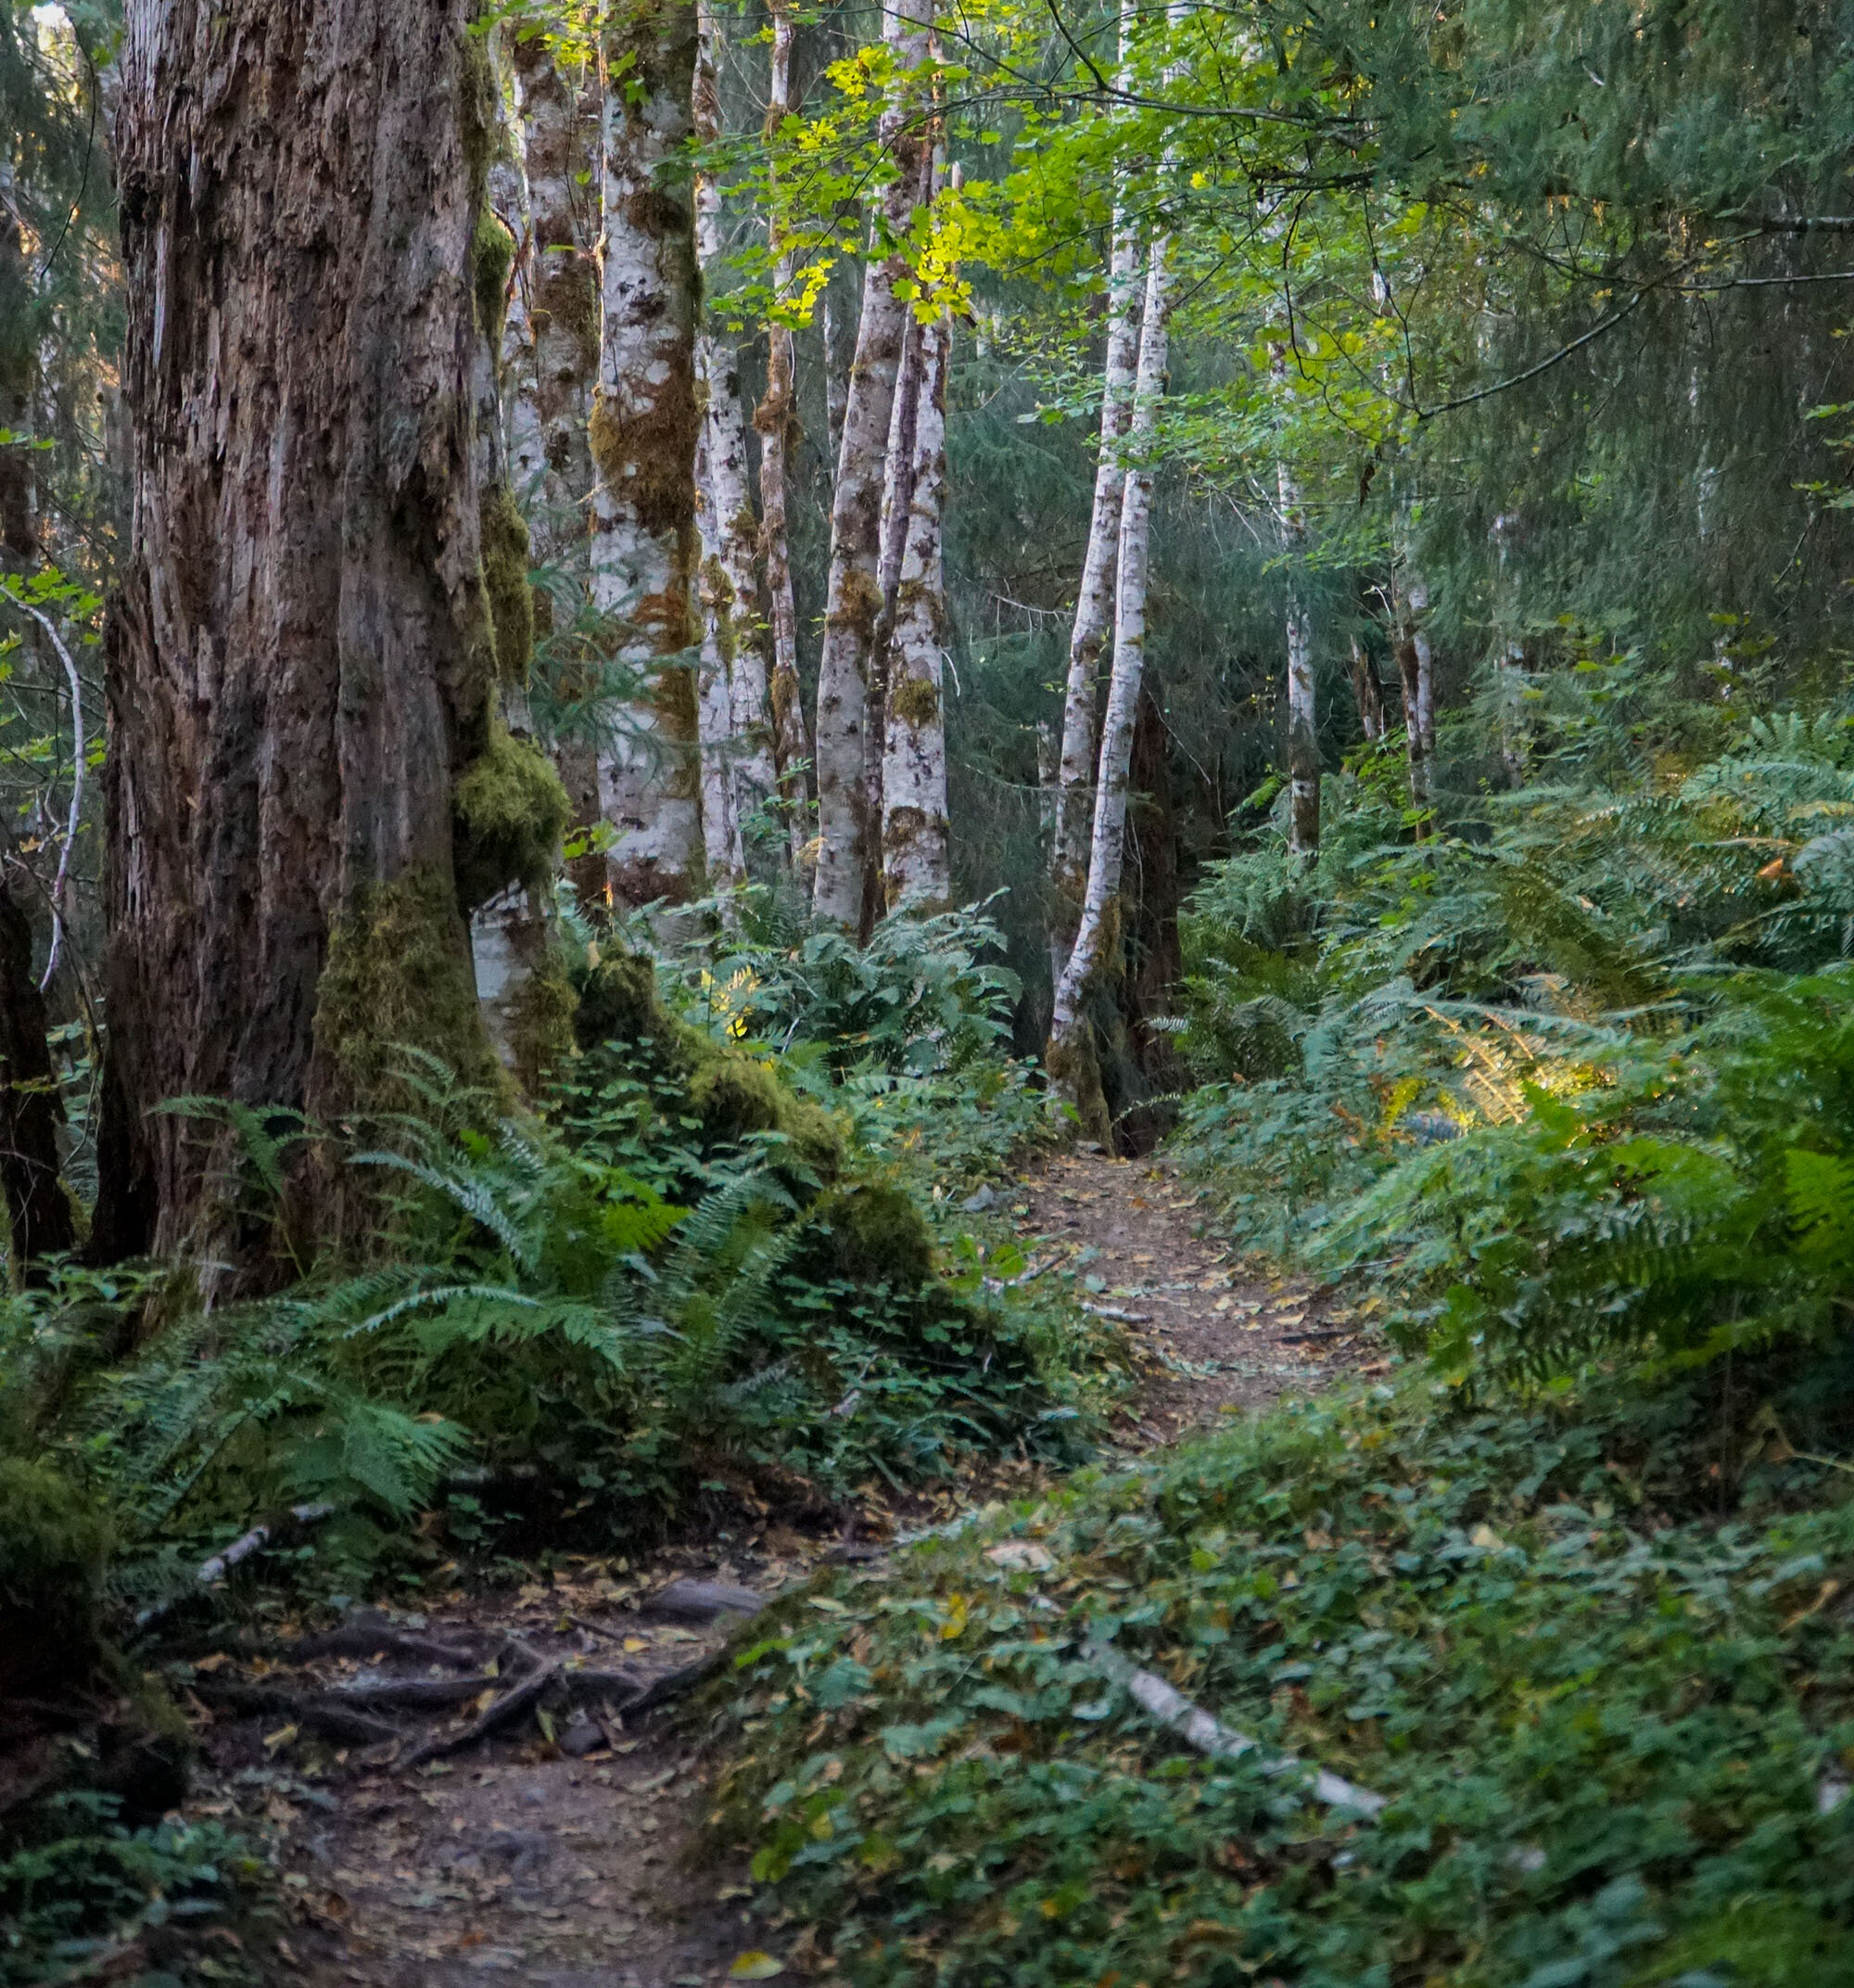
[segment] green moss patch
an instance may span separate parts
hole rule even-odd
[[[455,860],[459,896],[464,905],[479,904],[511,884],[538,889],[550,874],[560,838],[571,816],[571,804],[552,761],[530,742],[514,738],[501,723],[492,723],[487,750],[471,764],[456,786],[453,803],[456,825]]]
[[[504,683],[519,687],[527,682],[534,640],[534,594],[528,580],[529,531],[507,486],[500,483],[483,492],[480,510],[480,543],[485,584],[495,639],[498,675]]]
[[[366,886],[331,931],[327,960],[318,985],[314,1035],[328,1097],[320,1102],[322,1110],[404,1110],[416,1104],[394,1074],[400,1045],[412,1044],[439,1058],[464,1082],[500,1090],[502,1079],[479,1013],[464,924],[451,882],[434,870],[420,868],[393,881]]]

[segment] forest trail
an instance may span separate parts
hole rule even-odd
[[[652,1684],[685,1676],[720,1649],[746,1609],[832,1558],[880,1559],[881,1548],[810,1537],[774,1523],[739,1538],[726,1533],[632,1563],[614,1555],[510,1591],[452,1596],[423,1614],[356,1612],[336,1650],[312,1638],[287,1659],[208,1660],[199,1690],[222,1699],[239,1686],[299,1695],[393,1680],[434,1684],[498,1670],[469,1704],[407,1729],[400,1742],[348,1748],[319,1776],[293,1765],[298,1719],[231,1708],[203,1732],[208,1761],[196,1810],[266,1822],[277,1832],[292,1921],[277,1946],[284,1977],[327,1988],[459,1988],[511,1976],[549,1988],[685,1988],[733,1979],[768,1978],[781,1942],[748,1913],[745,1875],[692,1855],[704,1816],[702,1767],[668,1717],[623,1719],[621,1704]],[[1303,1281],[1268,1277],[1194,1233],[1197,1198],[1164,1164],[1073,1152],[1045,1158],[1014,1179],[1006,1205],[1032,1258],[1073,1277],[1077,1299],[1126,1332],[1139,1383],[1114,1432],[1124,1452],[1139,1454],[1201,1426],[1316,1387],[1356,1357],[1353,1315]],[[559,1667],[556,1682],[481,1742],[405,1771],[414,1749],[519,1688],[530,1663]]]

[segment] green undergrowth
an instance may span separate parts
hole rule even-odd
[[[835,1574],[757,1622],[710,1728],[728,1759],[715,1826],[751,1850],[762,1904],[804,1961],[853,1983],[1012,1988],[1296,1983],[1296,1988],[1792,1988],[1854,1980],[1854,1506],[1844,1476],[1769,1444],[1761,1460],[1723,1475],[1705,1462],[1717,1399],[1594,1375],[1548,1404],[1478,1409],[1428,1383],[1284,1409],[1117,1475],[1086,1474],[1057,1497],[992,1511],[980,1528],[915,1548],[884,1571]],[[1104,1642],[1261,1743],[1243,1759],[1209,1761],[1164,1731],[1087,1657]],[[1387,1799],[1375,1821],[1312,1801],[1304,1765],[1326,1766]]]

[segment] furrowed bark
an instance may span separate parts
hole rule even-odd
[[[743,826],[760,816],[776,787],[768,712],[765,624],[759,613],[756,564],[759,532],[752,507],[738,350],[716,300],[723,267],[722,196],[717,178],[705,172],[695,186],[697,248],[703,278],[703,310],[696,348],[697,393],[703,420],[700,486],[702,562],[697,592],[703,618],[698,706],[702,720],[704,829],[711,887],[745,879]],[[719,78],[721,31],[713,0],[699,0],[700,40],[693,96],[694,136],[704,146],[722,136]]]
[[[639,0],[607,28],[603,55],[601,346],[590,443],[598,477],[593,505],[592,603],[617,629],[611,653],[641,680],[620,739],[598,757],[601,813],[616,834],[606,861],[610,888],[621,903],[684,902],[699,890],[703,865],[696,688],[687,653],[693,644],[692,585],[696,554],[693,476],[698,424],[694,382],[694,341],[698,286],[691,199],[665,168],[689,136],[697,36],[692,0]]]
[[[1134,399],[1126,439],[1129,459],[1124,476],[1117,552],[1115,643],[1098,766],[1088,873],[1075,941],[1056,990],[1047,1065],[1050,1076],[1077,1110],[1091,1136],[1107,1144],[1111,1137],[1086,1006],[1092,989],[1118,971],[1122,943],[1118,897],[1124,853],[1128,772],[1143,675],[1152,478],[1149,452],[1166,378],[1172,287],[1172,241],[1162,234],[1149,249]]]
[[[901,248],[919,188],[925,122],[909,78],[925,61],[931,0],[899,0],[885,12],[884,34],[901,75],[881,121],[881,139],[895,175],[883,196],[878,240],[886,252],[881,265],[867,272],[832,505],[831,562],[814,731],[819,804],[819,849],[813,905],[819,919],[854,932],[861,920],[868,853],[872,833],[865,785],[865,737],[870,667],[880,608],[881,511],[885,453],[908,306],[895,289],[908,270]]]
[[[108,633],[107,794],[108,1035],[95,1246],[104,1255],[198,1243],[233,1274],[265,1275],[268,1242],[224,1204],[225,1153],[190,1120],[153,1113],[161,1100],[196,1092],[303,1110],[325,1121],[402,1102],[394,1046],[417,1039],[474,1082],[494,1078],[472,979],[460,866],[486,866],[456,810],[464,778],[489,748],[498,673],[473,431],[476,259],[491,127],[486,64],[464,0],[411,9],[386,0],[131,0],[116,134],[128,299],[124,378],[133,423],[132,550]],[[338,1233],[338,1179],[306,1163],[295,1185],[298,1214]]]
[[[1299,574],[1289,567],[1286,630],[1289,790],[1289,853],[1307,865],[1317,860],[1320,835],[1321,765],[1317,730],[1311,621]],[[1290,561],[1298,558],[1304,540],[1304,520],[1299,487],[1286,463],[1277,464],[1277,494],[1286,547]]]
[[[794,337],[791,327],[775,320],[768,323],[766,391],[753,417],[760,440],[761,540],[770,650],[769,707],[780,794],[786,812],[790,859],[795,871],[802,871],[809,835],[803,763],[808,757],[797,662],[797,629],[788,527],[788,451],[796,434]],[[768,139],[775,138],[791,111],[791,66],[794,27],[789,0],[771,0],[772,43],[766,129]],[[775,257],[773,287],[781,300],[790,296],[795,274],[792,256],[782,248],[777,212],[768,212],[768,239]]]
[[[1095,770],[1099,659],[1112,628],[1116,555],[1124,476],[1122,452],[1133,401],[1141,287],[1137,234],[1128,216],[1124,176],[1116,186],[1107,296],[1106,347],[1103,364],[1099,448],[1087,539],[1071,639],[1063,707],[1050,864],[1050,953],[1052,984],[1060,982],[1072,948],[1085,894],[1089,841],[1091,784]],[[1127,60],[1132,12],[1123,7],[1120,27],[1122,65]]]
[[[885,909],[944,910],[951,898],[943,680],[946,609],[942,551],[946,495],[945,401],[952,337],[951,314],[943,312],[921,327],[911,454],[910,494],[889,653],[881,802]]]

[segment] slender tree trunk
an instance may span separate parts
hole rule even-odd
[[[702,612],[702,688],[705,832],[711,886],[745,876],[743,825],[758,817],[776,789],[768,709],[766,626],[758,610],[757,560],[759,529],[752,506],[738,349],[715,301],[723,265],[722,196],[718,181],[711,172],[698,176],[695,188],[697,247],[704,285],[704,305],[697,342],[697,389],[703,422],[702,567],[698,591]],[[722,136],[719,71],[723,47],[715,0],[699,0],[700,47],[693,95],[694,136],[705,146]],[[708,822],[710,791],[725,811],[725,822]]]
[[[591,690],[594,660],[590,636],[593,467],[589,440],[600,352],[601,287],[598,265],[602,92],[593,62],[575,60],[538,35],[515,41],[512,59],[527,202],[511,313],[510,385],[511,480],[530,527],[536,635],[547,644],[553,680],[570,700]],[[590,738],[572,734],[555,743],[554,757],[581,839],[601,820],[596,752]],[[594,851],[568,866],[581,900],[601,901],[606,887],[605,860]]]
[[[944,312],[921,328],[911,452],[910,494],[889,653],[882,794],[885,909],[943,910],[951,900],[951,886],[942,659],[946,628],[942,540],[946,479],[945,401],[952,338],[951,315]]]
[[[1409,783],[1418,840],[1429,836],[1432,828],[1431,743],[1433,734],[1433,664],[1431,645],[1420,619],[1428,605],[1427,591],[1420,580],[1411,582],[1398,606],[1396,651],[1403,696]]]
[[[743,883],[745,863],[732,761],[736,746],[730,649],[734,603],[720,549],[725,534],[717,500],[713,425],[705,418],[698,439],[694,469],[698,530],[704,555],[696,587],[702,625],[696,681],[702,827],[708,888],[715,892]],[[698,393],[702,385],[702,356],[698,349]]]
[[[915,432],[921,386],[922,329],[910,308],[907,316],[885,452],[878,573],[881,605],[868,668],[863,769],[865,820],[875,826],[868,837],[860,931],[865,939],[885,910],[883,873],[883,770],[889,676],[896,600],[908,531],[915,463]],[[921,198],[929,198],[931,165],[923,176]]]
[[[163,1099],[202,1093],[306,1111],[326,1121],[407,1101],[394,1077],[395,1045],[416,1040],[472,1080],[492,1081],[494,1068],[473,986],[465,912],[513,873],[472,820],[469,776],[491,750],[499,687],[494,574],[486,575],[473,414],[476,261],[491,121],[486,65],[463,0],[412,10],[386,0],[131,0],[116,137],[129,299],[124,376],[134,425],[132,549],[109,636],[107,800],[108,1013],[95,1243],[104,1255],[198,1241],[235,1267],[266,1247],[223,1206],[223,1151],[191,1120],[153,1114]],[[306,1167],[297,1185],[303,1212],[320,1222],[341,1204],[337,1177]],[[251,80],[289,78],[281,97]]]
[[[1289,852],[1307,865],[1316,861],[1319,848],[1322,771],[1317,729],[1311,620],[1300,575],[1289,566],[1286,629],[1289,786]],[[1289,559],[1297,559],[1305,537],[1300,491],[1286,463],[1277,465],[1277,493]]]
[[[884,194],[880,236],[884,260],[867,273],[832,508],[831,562],[815,727],[819,840],[813,904],[819,919],[853,931],[860,924],[869,845],[880,827],[870,819],[865,781],[865,735],[870,669],[881,605],[881,515],[885,453],[908,306],[895,289],[908,270],[901,246],[919,190],[926,107],[917,102],[911,77],[926,58],[930,0],[898,0],[885,13],[884,34],[899,71],[894,96],[882,120],[881,140],[894,165],[895,179]]]
[[[667,166],[689,135],[697,36],[693,0],[638,0],[608,27],[603,51],[602,345],[590,440],[597,472],[592,555],[593,605],[618,629],[614,656],[641,679],[641,693],[626,712],[629,730],[599,760],[601,813],[617,833],[607,860],[611,888],[622,903],[683,902],[699,891],[703,861],[695,680],[683,656],[692,644],[692,583],[695,563],[694,467],[698,424],[694,379],[694,342],[698,289],[692,201]]]
[[[844,425],[848,407],[864,288],[860,265],[846,256],[834,267],[826,284],[820,305],[820,336],[823,348],[828,455],[833,485],[841,466]]]
[[[1049,946],[1053,981],[1060,982],[1073,939],[1085,894],[1091,810],[1089,803],[1096,761],[1096,722],[1099,660],[1112,627],[1115,565],[1124,478],[1123,449],[1133,401],[1141,283],[1137,235],[1127,211],[1124,176],[1116,187],[1106,302],[1107,319],[1098,453],[1088,534],[1072,631],[1064,698],[1050,873]],[[1133,11],[1123,6],[1120,27],[1122,65],[1127,61]]]
[[[770,645],[769,700],[774,748],[794,870],[802,873],[808,830],[806,784],[801,766],[808,758],[797,660],[797,626],[788,529],[788,451],[796,434],[794,337],[792,328],[775,319],[768,323],[766,391],[753,417],[760,440],[761,538]],[[791,67],[794,25],[790,0],[771,0],[773,32],[766,131],[769,139],[776,135],[791,112]],[[776,211],[768,215],[768,239],[774,257],[774,288],[781,301],[790,297],[794,278],[793,259],[782,244]]]
[[[61,1183],[57,1128],[65,1115],[46,1037],[47,1017],[34,969],[32,924],[13,894],[6,870],[0,870],[0,1183],[10,1225],[10,1261],[17,1277],[37,1255],[69,1250],[77,1242],[72,1205]],[[32,433],[37,365],[31,305],[31,274],[20,229],[12,210],[10,161],[0,159],[0,427],[19,440],[0,445],[0,578],[32,568],[39,555]]]
[[[1128,771],[1144,669],[1148,568],[1153,475],[1149,453],[1165,385],[1173,280],[1171,238],[1161,235],[1149,248],[1117,552],[1115,642],[1098,757],[1088,873],[1075,940],[1056,991],[1047,1065],[1050,1076],[1075,1106],[1091,1135],[1107,1144],[1111,1135],[1086,1008],[1091,992],[1118,970],[1122,939],[1119,894],[1125,843]]]
[[[1351,674],[1361,728],[1366,740],[1374,744],[1383,736],[1385,719],[1384,693],[1374,661],[1365,643],[1355,635],[1350,641]]]

